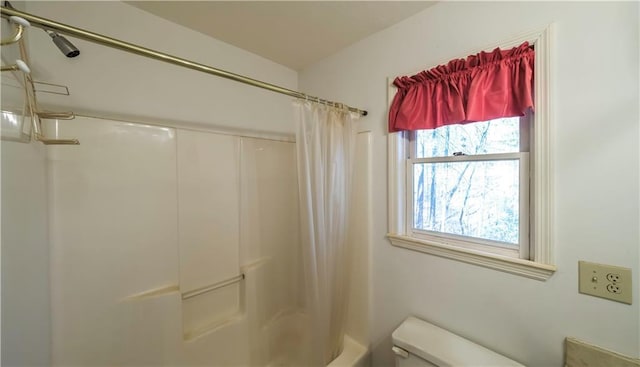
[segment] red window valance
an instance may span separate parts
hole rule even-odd
[[[481,52],[463,59],[457,59],[410,77],[403,76],[395,79],[394,84],[398,89],[389,111],[389,132],[408,130],[431,129],[450,124],[461,124],[504,117],[524,116],[528,108],[533,108],[534,51],[526,41],[520,46],[504,51],[497,48],[491,52]]]

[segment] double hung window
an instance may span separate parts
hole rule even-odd
[[[407,231],[411,236],[442,244],[449,244],[512,257],[528,258],[529,234],[529,126],[527,118],[512,117],[461,125],[449,125],[429,130],[418,130],[410,133],[410,157],[407,161]]]
[[[450,62],[408,77],[390,79],[389,95],[390,99],[388,153],[389,181],[389,230],[387,236],[393,245],[544,281],[555,272],[552,257],[552,171],[551,148],[552,144],[550,102],[551,84],[549,67],[551,31],[549,27],[503,44],[513,49],[497,49],[472,55],[465,59],[455,59]]]

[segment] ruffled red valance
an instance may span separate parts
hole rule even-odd
[[[395,79],[394,84],[398,89],[389,111],[389,132],[408,130],[431,129],[446,125],[484,121],[504,117],[523,116],[529,108],[533,108],[534,51],[526,41],[520,46],[504,51],[497,48],[491,52],[481,52],[463,59],[457,59],[410,77],[403,76]]]

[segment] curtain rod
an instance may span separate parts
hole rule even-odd
[[[143,47],[82,29],[71,26],[14,9],[1,6],[1,14],[4,18],[11,16],[18,16],[23,18],[30,22],[32,26],[48,30],[54,31],[101,45],[114,48],[142,56],[224,78],[272,91],[297,98],[305,99],[328,105],[339,106],[342,104],[310,96],[304,93],[279,86],[195,62]],[[367,111],[344,105],[348,110],[365,116],[369,113]]]

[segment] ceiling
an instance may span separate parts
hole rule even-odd
[[[160,17],[259,55],[295,70],[300,70],[368,36],[403,20],[435,3],[434,1],[126,1],[131,5]]]

